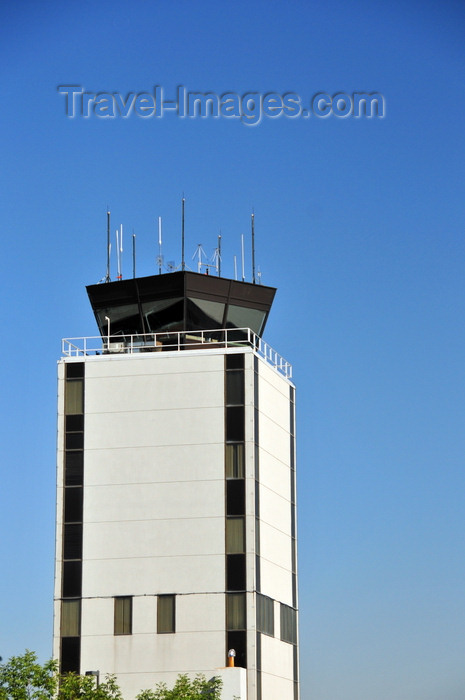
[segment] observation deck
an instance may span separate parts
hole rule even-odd
[[[158,333],[123,335],[121,334],[62,339],[62,356],[67,357],[77,357],[101,355],[131,355],[141,353],[195,351],[199,350],[215,352],[223,352],[225,348],[232,349],[251,348],[275,370],[288,379],[292,379],[292,365],[288,362],[252,330],[248,328],[222,329],[167,332],[163,331]]]

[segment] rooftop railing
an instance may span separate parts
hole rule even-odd
[[[131,335],[112,335],[62,339],[62,354],[67,357],[114,354],[127,354],[169,351],[183,351],[188,350],[251,347],[277,371],[288,379],[292,378],[292,366],[264,341],[249,328],[167,332]]]

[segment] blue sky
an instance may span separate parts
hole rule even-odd
[[[186,196],[186,258],[200,242],[210,255],[220,229],[223,237],[223,273],[231,276],[242,234],[248,234],[251,209],[255,209],[257,258],[264,283],[279,288],[264,338],[293,364],[298,394],[298,469],[302,700],[462,700],[464,696],[465,619],[464,334],[464,46],[465,12],[462,2],[263,2],[104,2],[21,2],[5,4],[0,12],[2,187],[0,192],[2,317],[2,413],[0,656],[7,658],[30,647],[44,660],[51,654],[56,406],[56,368],[61,338],[97,333],[84,288],[105,276],[106,205],[111,207],[113,223],[137,234],[137,274],[155,273],[157,216],[163,216],[165,259],[180,262],[180,199]],[[296,92],[308,101],[317,93],[380,92],[387,102],[384,119],[267,117],[255,127],[230,119],[181,119],[170,113],[159,119],[68,119],[57,85],[76,84],[91,92],[149,92],[161,84],[169,98],[180,84],[196,92]],[[124,254],[124,276],[132,276],[128,234]]]

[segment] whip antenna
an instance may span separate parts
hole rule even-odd
[[[245,279],[245,271],[244,264],[245,266],[244,253],[244,236],[242,233],[241,238],[241,247],[242,267],[242,280],[244,283]]]
[[[111,250],[110,233],[110,212],[107,206],[107,268],[106,273],[105,282],[111,282],[110,273],[110,254]]]
[[[256,281],[255,278],[255,242],[254,221],[254,212],[252,212],[251,219],[251,226],[252,248],[252,281],[254,285]]]
[[[136,236],[133,229],[132,239],[132,243],[133,261],[133,278],[137,277],[136,276]]]
[[[158,262],[159,274],[163,273],[162,272],[162,265],[163,261],[162,254],[162,219],[160,215],[158,218],[158,243],[159,249]]]
[[[185,234],[184,230],[185,220],[185,199],[183,195],[182,202],[182,261],[181,268],[183,272],[185,269],[185,253],[184,255],[185,247]]]

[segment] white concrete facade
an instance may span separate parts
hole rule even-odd
[[[237,349],[93,355],[61,360],[58,368],[57,547],[55,593],[54,657],[60,658],[63,632],[61,606],[67,596],[63,594],[64,508],[65,491],[71,493],[65,477],[66,403],[67,365],[84,364],[82,524],[82,542],[80,596],[80,622],[78,631],[80,672],[98,668],[101,674],[115,673],[126,700],[162,681],[172,686],[179,673],[217,675],[227,660],[226,504],[225,451],[225,356],[239,353]],[[241,700],[297,700],[297,645],[281,639],[280,619],[283,605],[296,610],[295,514],[291,458],[291,383],[248,347],[239,349],[244,355],[245,494],[247,649],[247,671],[238,671],[229,683]],[[274,634],[257,632],[257,591],[271,599],[274,613]],[[175,632],[157,632],[159,596],[175,596]],[[115,598],[131,598],[132,616],[130,633],[115,633]]]

